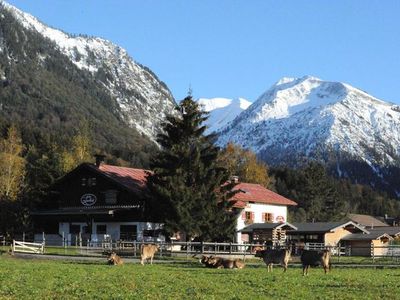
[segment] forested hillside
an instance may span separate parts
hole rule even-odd
[[[57,48],[53,42],[34,31],[25,29],[7,10],[1,8],[0,31],[0,125],[3,130],[11,124],[15,124],[20,130],[24,144],[40,147],[53,144],[66,145],[71,138],[79,133],[80,123],[88,126],[93,144],[93,152],[100,150],[139,166],[146,166],[148,162],[148,157],[155,147],[153,142],[133,128],[129,127],[118,112],[118,105],[106,90],[100,78],[101,71],[94,75],[84,69],[80,69],[74,64],[61,52]]]

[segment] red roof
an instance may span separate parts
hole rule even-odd
[[[115,166],[102,164],[98,169],[100,171],[104,174],[119,182],[121,184],[130,189],[137,191],[145,188],[147,180],[147,175],[152,172],[147,170],[141,169],[136,169],[132,168]]]
[[[282,196],[258,184],[246,183],[239,183],[233,189],[241,192],[236,193],[232,199],[236,202],[234,206],[241,208],[245,206],[249,202],[280,205],[297,205],[297,203]],[[100,171],[107,176],[115,180],[126,187],[137,192],[146,188],[147,176],[151,171],[142,169],[138,169],[101,164],[98,169],[94,165],[90,165],[94,168]]]
[[[237,201],[234,206],[241,208],[245,206],[249,202],[261,203],[266,204],[285,205],[289,205],[293,206],[297,205],[297,203],[278,194],[266,188],[259,184],[245,183],[238,183],[234,188],[234,190],[238,190],[240,191],[233,196],[233,200]]]

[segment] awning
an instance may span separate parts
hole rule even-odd
[[[139,208],[139,206],[122,206],[118,207],[114,207],[94,208],[67,208],[48,210],[44,210],[34,211],[30,212],[31,215],[40,216],[47,216],[54,215],[52,216],[61,215],[113,215],[115,212],[120,211],[126,211]]]

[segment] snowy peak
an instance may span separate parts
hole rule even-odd
[[[349,95],[355,95],[361,98],[378,104],[387,105],[385,102],[371,96],[364,92],[345,83],[337,82],[324,81],[318,78],[310,76],[306,76],[298,79],[292,78],[284,78],[280,80],[263,94],[256,101],[246,114],[248,116],[252,116],[250,121],[256,123],[271,119],[289,118],[293,115],[306,110],[310,110],[333,105],[342,101],[347,101]]]
[[[213,98],[209,99],[205,98],[201,98],[196,101],[203,107],[204,111],[210,112],[209,118],[206,123],[208,127],[207,132],[216,132],[222,129],[239,115],[243,111],[247,109],[252,103],[243,98],[227,99],[229,98]]]
[[[325,81],[315,77],[306,76],[301,78],[284,78],[280,80],[257,99],[248,109],[244,111],[224,129],[220,133],[218,142],[223,145],[229,142],[233,142],[255,151],[258,155],[271,164],[285,164],[295,166],[305,159],[316,159],[326,161],[338,160],[338,165],[345,160],[359,161],[367,165],[380,180],[385,177],[381,170],[391,166],[400,167],[400,107],[380,100],[363,91],[344,83]],[[343,170],[337,173],[354,175],[357,171]]]

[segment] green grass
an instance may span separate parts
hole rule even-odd
[[[299,268],[290,268],[284,275],[281,268],[276,268],[273,273],[268,273],[265,267],[261,266],[248,268],[241,270],[227,270],[207,269],[197,264],[172,264],[152,265],[126,264],[119,267],[96,263],[78,263],[44,260],[28,260],[2,255],[0,259],[0,299],[21,299],[25,298],[34,299],[334,299],[400,299],[400,269],[333,269],[330,274],[324,275],[322,269],[311,269],[309,276],[303,277]]]

